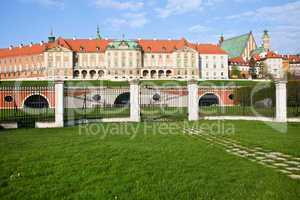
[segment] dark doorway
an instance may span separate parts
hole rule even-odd
[[[123,93],[119,95],[116,99],[114,103],[116,105],[128,105],[130,102],[130,93],[128,92],[124,93]]]
[[[33,95],[29,97],[24,101],[24,107],[29,108],[49,108],[49,104],[46,98],[40,95]]]
[[[207,106],[218,105],[219,103],[219,99],[216,95],[212,93],[207,93],[209,94],[206,94],[200,98],[199,102],[199,106]]]

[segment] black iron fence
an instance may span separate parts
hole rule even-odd
[[[287,111],[288,117],[300,117],[300,81],[289,81],[287,85]]]
[[[64,87],[64,119],[67,120],[95,119],[109,118],[128,117],[130,116],[130,106],[129,104],[130,100],[130,96],[129,87],[99,87],[92,86],[90,87]]]
[[[271,117],[275,117],[276,109],[275,87],[274,84],[270,84],[253,87],[201,87],[199,90],[199,107],[200,117],[209,116],[254,116]]]
[[[0,122],[18,122],[19,127],[20,126],[30,127],[34,126],[35,122],[54,121],[55,115],[55,94],[54,87],[52,86],[0,86]]]
[[[188,118],[188,113],[187,109],[188,103],[188,92],[187,87],[181,87],[183,86],[175,87],[169,87],[167,86],[161,87],[142,85],[144,86],[141,86],[140,95],[141,119],[144,121],[165,121],[182,120]]]

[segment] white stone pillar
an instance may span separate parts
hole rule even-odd
[[[287,100],[286,81],[277,81],[275,82],[276,88],[276,121],[279,122],[287,122]]]
[[[189,121],[195,121],[199,119],[199,113],[198,96],[198,82],[195,80],[192,80],[188,81],[188,117]]]
[[[60,81],[55,81],[55,121],[56,127],[64,127],[64,81],[58,80]]]
[[[138,122],[140,122],[141,121],[140,116],[140,107],[139,103],[140,95],[140,89],[139,80],[137,79],[130,81],[130,117],[131,121]]]

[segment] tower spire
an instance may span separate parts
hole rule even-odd
[[[56,38],[55,37],[53,32],[53,28],[51,26],[50,36],[48,37],[48,41],[49,43],[54,42]]]
[[[100,33],[100,29],[98,24],[97,26],[96,37],[96,39],[101,39]]]

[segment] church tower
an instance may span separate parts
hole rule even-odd
[[[53,33],[53,29],[51,28],[50,36],[48,38],[48,42],[51,43],[55,42],[55,38],[56,39]]]
[[[99,25],[97,26],[96,39],[102,39],[100,34],[100,30]]]
[[[262,38],[262,45],[265,51],[271,50],[270,49],[270,37],[267,30],[265,30],[263,35]]]

